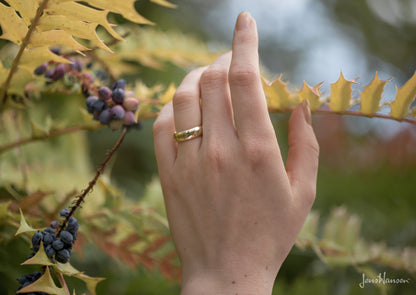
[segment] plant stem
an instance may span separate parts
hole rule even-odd
[[[99,177],[102,173],[113,155],[119,147],[123,141],[128,129],[125,126],[122,133],[116,143],[113,147],[107,154],[105,159],[97,170],[93,180],[90,181],[86,189],[76,196],[70,209],[70,213],[69,214],[62,223],[60,227],[58,233],[59,237],[60,232],[64,229],[69,219],[81,205],[83,203],[86,196],[89,192],[91,192]]]
[[[17,70],[19,63],[25,49],[29,43],[31,35],[35,29],[44,10],[49,0],[43,0],[39,7],[35,16],[32,20],[29,28],[24,38],[17,54],[14,59],[6,80],[2,86],[0,90],[0,94],[1,106],[6,102],[7,95],[7,91],[10,85],[12,78],[14,74]]]

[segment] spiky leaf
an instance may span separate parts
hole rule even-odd
[[[303,83],[302,90],[298,91],[298,95],[300,100],[300,102],[306,99],[309,101],[310,108],[311,110],[315,110],[319,108],[324,103],[319,99],[321,98],[320,89],[321,86],[323,82],[320,83],[312,87],[308,85],[304,80]]]
[[[416,94],[416,71],[413,76],[400,88],[397,88],[397,93],[394,101],[390,104],[391,110],[391,116],[398,119],[405,118],[408,114],[410,105],[415,98]]]
[[[62,295],[67,295],[67,294],[64,288],[61,288],[57,287],[51,275],[48,267],[46,267],[45,273],[37,280],[33,283],[24,288],[23,288],[16,292],[19,294],[23,293],[36,292],[44,292],[49,294]]]
[[[329,105],[331,109],[336,112],[341,112],[347,110],[351,106],[352,92],[352,84],[355,82],[346,80],[341,72],[338,80],[330,85],[331,89],[331,92]]]
[[[363,92],[360,92],[361,96],[361,102],[360,111],[365,114],[373,114],[380,110],[380,102],[384,88],[387,83],[391,81],[391,79],[385,80],[380,80],[376,71],[374,78],[370,83],[370,84],[365,87],[364,88]]]

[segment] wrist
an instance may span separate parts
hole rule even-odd
[[[233,273],[217,271],[218,272],[211,272],[195,273],[190,276],[182,278],[181,295],[236,295],[234,294],[243,295],[271,295],[275,278],[276,275],[267,272],[262,274],[256,273],[252,271],[250,272],[243,272]]]

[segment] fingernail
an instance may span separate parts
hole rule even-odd
[[[311,125],[311,112],[308,99],[304,99],[302,102],[302,107],[304,114],[305,119],[308,124]]]
[[[251,19],[251,15],[247,12],[241,12],[237,20],[236,28],[237,30],[241,30],[249,27],[250,25]]]

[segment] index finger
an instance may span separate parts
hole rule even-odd
[[[237,132],[240,137],[264,136],[266,134],[271,135],[271,130],[274,136],[274,131],[269,116],[265,97],[260,78],[258,47],[258,39],[256,23],[249,13],[244,12],[239,15],[236,25],[234,33],[232,52],[232,59],[229,74],[229,79],[232,103],[234,113]]]

